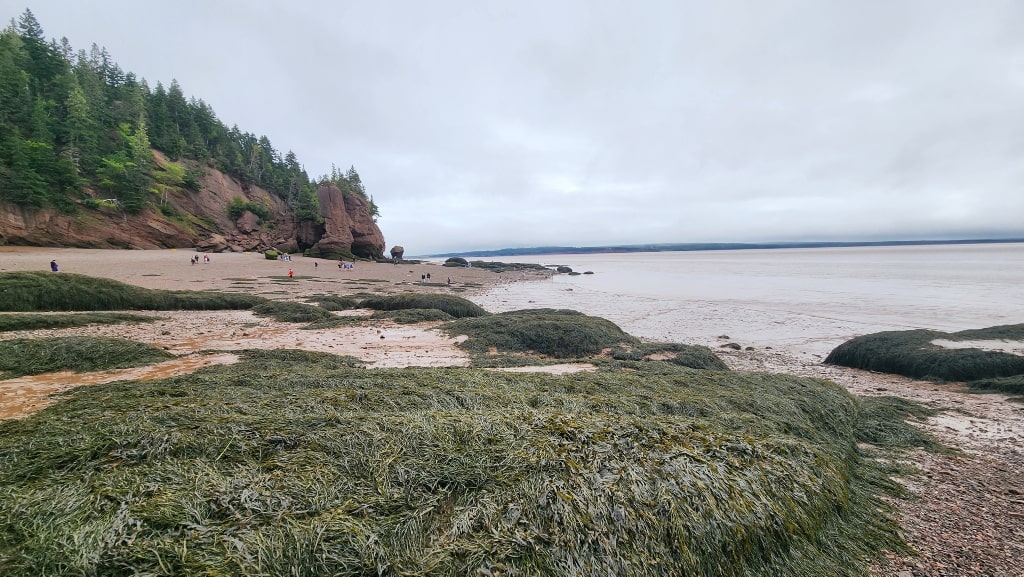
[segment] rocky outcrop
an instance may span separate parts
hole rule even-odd
[[[404,255],[404,247],[400,245],[394,245],[390,251],[391,257],[394,259],[401,260]]]
[[[311,249],[311,255],[326,258],[382,258],[385,247],[383,236],[373,219],[367,202],[356,194],[344,194],[334,183],[327,183],[320,186],[317,191],[321,214],[323,233]]]
[[[203,166],[199,191],[170,187],[159,204],[151,205],[138,214],[127,214],[114,203],[100,201],[82,202],[74,213],[64,213],[51,208],[29,209],[0,201],[0,244],[42,246],[149,249],[194,247],[205,252],[283,250],[290,252],[323,247],[318,251],[326,256],[376,258],[382,256],[385,247],[383,237],[363,199],[354,195],[344,195],[332,184],[333,192],[320,193],[323,224],[307,220],[298,222],[284,200],[257,186],[247,186],[217,170]],[[236,197],[266,207],[268,216],[262,218],[248,211],[233,219],[228,207]],[[153,152],[158,167],[166,166],[168,161],[161,153]],[[188,168],[200,168],[194,162]]]

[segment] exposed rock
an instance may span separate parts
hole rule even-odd
[[[219,234],[213,234],[213,235],[196,243],[197,250],[204,252],[220,252],[228,248],[229,244],[226,238]]]
[[[391,257],[395,259],[401,260],[404,255],[404,247],[400,245],[394,245],[390,251]]]
[[[566,266],[562,265],[564,266],[558,266],[556,269],[557,272],[562,273],[572,273],[573,271],[570,267]]]
[[[334,185],[318,190],[324,224],[306,220],[297,223],[293,213],[282,199],[257,186],[242,185],[239,181],[217,170],[187,160],[180,162],[188,168],[202,170],[199,192],[178,188],[169,188],[160,207],[152,205],[137,214],[127,214],[115,203],[81,203],[74,213],[66,214],[51,208],[31,209],[0,201],[0,244],[94,248],[154,249],[195,247],[203,252],[240,251],[261,251],[277,246],[293,252],[316,247],[335,256],[381,258],[385,248],[383,236],[373,219],[366,201],[356,195],[344,195]],[[230,216],[229,207],[235,198],[267,207],[270,216],[263,219],[247,210],[235,220]],[[158,170],[171,162],[159,152],[153,151]]]
[[[247,210],[242,213],[242,214],[235,222],[236,227],[240,232],[249,233],[258,230],[260,221],[260,217]]]
[[[320,213],[324,221],[322,238],[311,248],[311,255],[327,258],[382,258],[385,247],[384,239],[371,215],[366,201],[354,194],[344,194],[334,183],[327,183],[320,186],[317,192],[320,206]]]
[[[742,346],[737,343],[733,342],[731,342],[720,345],[720,348],[727,348],[735,350],[741,350]]]

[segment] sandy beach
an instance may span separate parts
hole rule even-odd
[[[222,253],[210,254],[181,249],[153,250],[144,251],[0,246],[0,271],[48,271],[51,259],[58,263],[60,271],[107,278],[147,288],[175,290],[211,290],[245,292],[272,298],[293,298],[316,294],[350,294],[362,292],[454,291],[464,292],[495,284],[547,278],[543,273],[498,273],[474,268],[446,267],[436,262],[391,264],[358,261],[350,268],[339,268],[337,261],[292,255],[292,260],[267,260],[262,253]],[[201,258],[198,264],[190,264],[190,258],[198,254]],[[287,279],[289,270],[293,271],[294,279]],[[202,259],[209,255],[209,263]],[[429,273],[430,279],[422,279]]]
[[[889,556],[877,564],[872,574],[905,577],[936,576],[1021,576],[1018,560],[1024,558],[1024,495],[1024,404],[1010,401],[1003,395],[975,395],[960,387],[824,365],[804,350],[782,346],[749,350],[714,349],[733,369],[778,372],[829,379],[860,395],[896,395],[946,411],[924,426],[942,442],[959,451],[951,456],[915,452],[907,456],[922,472],[903,481],[918,498],[897,503],[908,543],[920,553],[918,557]],[[468,356],[456,346],[458,342],[430,329],[435,325],[400,325],[383,320],[360,326],[312,332],[240,311],[190,312],[155,312],[162,320],[144,324],[95,326],[70,329],[0,333],[0,339],[74,335],[118,336],[161,346],[180,358],[151,367],[82,375],[60,373],[0,381],[0,419],[23,417],[53,402],[52,394],[75,386],[124,379],[159,378],[237,359],[229,351],[251,348],[299,348],[355,356],[371,367],[452,366],[468,364]],[[444,291],[469,297],[500,284],[543,279],[544,273],[496,273],[480,269],[443,267],[435,263],[397,265],[357,262],[353,269],[338,269],[337,262],[298,257],[291,261],[267,261],[262,254],[210,254],[210,263],[189,264],[194,251],[117,251],[0,246],[0,271],[48,270],[50,261],[56,259],[61,271],[100,276],[148,288],[247,292],[271,298],[295,299],[314,294],[388,293],[410,291]],[[559,371],[586,369],[583,365]]]

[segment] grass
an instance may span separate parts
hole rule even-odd
[[[0,332],[24,331],[48,329],[69,328],[100,324],[138,323],[153,322],[161,318],[128,313],[89,313],[67,314],[16,314],[0,314]]]
[[[1024,333],[1024,325],[1009,325],[997,327],[949,333],[927,330],[893,331],[876,333],[855,338],[840,345],[830,353],[824,363],[902,375],[909,377],[939,381],[970,381],[1024,375],[1024,357],[1002,352],[986,351],[972,348],[950,349],[931,344],[933,340],[942,339],[957,341],[982,339],[1021,338]]]
[[[249,352],[243,362],[164,380],[83,387],[28,419],[0,422],[0,566],[6,577],[44,575],[579,575],[638,575],[849,576],[866,574],[867,563],[884,549],[904,550],[888,507],[879,497],[893,486],[856,451],[861,412],[855,399],[833,383],[789,376],[693,370],[664,363],[639,363],[637,372],[604,371],[566,376],[494,373],[472,369],[362,370],[350,359],[315,353]]]
[[[615,324],[603,318],[588,316],[572,310],[539,309],[528,309],[497,314],[484,317],[460,319],[438,327],[451,336],[467,335],[468,339],[459,345],[473,354],[486,354],[492,350],[508,353],[528,352],[559,358],[579,358],[598,354],[606,348],[624,344],[635,346],[639,344],[639,340],[624,332]]]
[[[935,441],[931,436],[919,428],[908,426],[907,421],[922,422],[929,417],[937,415],[938,411],[899,397],[888,396],[878,397],[859,397],[860,419],[857,436],[858,441],[884,447],[909,448],[922,448],[935,452],[944,452],[946,449]]]
[[[80,337],[70,337],[0,340],[0,378],[9,378],[60,371],[82,372],[142,366],[174,358],[172,354],[153,346],[124,339],[101,337]]]
[[[316,303],[319,306],[330,311],[334,311],[354,309],[359,307],[359,300],[349,297],[343,297],[335,295],[316,295],[308,297],[307,301]]]
[[[152,290],[110,280],[69,273],[53,273],[37,271],[27,272],[0,272],[0,311],[17,312],[62,311],[160,310],[203,310],[250,309],[264,299],[252,295],[232,293]]]
[[[253,307],[252,312],[257,315],[269,317],[281,322],[306,323],[321,321],[326,321],[336,318],[332,313],[325,309],[320,307],[302,303],[286,301],[268,301]]]
[[[415,324],[423,322],[446,321],[451,321],[455,318],[444,311],[436,309],[403,309],[392,311],[379,311],[374,313],[371,318],[377,319],[382,318],[390,319],[399,324]]]
[[[678,365],[697,369],[716,370],[729,370],[727,365],[709,348],[705,346],[674,343],[642,343],[638,344],[617,346],[611,350],[612,359],[634,361],[645,360],[654,355],[664,355],[666,361]]]
[[[361,307],[384,311],[390,311],[406,309],[436,309],[444,312],[458,319],[470,317],[481,317],[489,313],[471,301],[460,297],[444,294],[420,293],[402,293],[404,294],[372,296],[366,298],[360,303]]]
[[[970,387],[972,391],[981,392],[996,392],[1020,396],[1024,396],[1024,375],[1017,375],[1008,377],[975,380],[965,383]]]

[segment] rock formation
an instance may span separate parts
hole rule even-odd
[[[362,258],[382,258],[385,247],[384,239],[371,214],[367,202],[358,195],[344,193],[333,183],[321,184],[317,191],[321,215],[323,219],[322,232],[317,240],[311,247],[311,255],[326,258],[350,258],[354,256]]]
[[[140,213],[128,214],[115,203],[97,201],[82,203],[74,213],[64,213],[52,208],[29,209],[0,201],[0,245],[58,246],[88,248],[116,248],[149,249],[194,247],[205,252],[281,250],[289,252],[310,248],[312,253],[333,258],[344,257],[378,258],[383,256],[385,242],[364,200],[356,195],[344,195],[333,185],[322,186],[319,192],[323,225],[309,220],[298,221],[282,199],[257,186],[247,186],[216,169],[204,168],[198,192],[180,188],[169,189],[162,203],[149,205]],[[231,217],[229,206],[235,197],[267,208],[268,217],[263,218],[246,210],[236,218]],[[153,153],[158,167],[167,164],[167,159],[157,151]]]
[[[400,245],[394,245],[390,251],[390,254],[393,259],[401,260],[404,255],[404,247]]]

